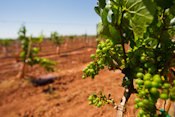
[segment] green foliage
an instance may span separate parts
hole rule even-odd
[[[3,40],[4,42],[4,46],[9,46],[11,43],[12,42],[8,39]]]
[[[4,40],[0,39],[0,45],[2,45],[3,41]]]
[[[127,14],[125,17],[128,17],[126,18],[130,19],[130,24],[134,33],[135,39],[137,40],[139,38],[143,38],[143,34],[146,32],[147,28],[152,22],[154,18],[155,11],[156,11],[155,7],[155,3],[150,0],[125,0],[127,1],[123,4],[123,10],[125,10]]]
[[[98,45],[98,47],[95,54],[91,55],[91,57],[94,61],[92,62],[83,70],[84,74],[82,78],[90,77],[94,80],[95,75],[98,75],[100,69],[104,69],[104,67],[108,67],[109,70],[121,69],[125,76],[123,80],[122,86],[127,87],[135,80],[137,93],[138,98],[136,102],[135,109],[140,109],[137,117],[152,117],[157,116],[158,110],[156,106],[157,101],[159,98],[164,100],[169,99],[173,101],[175,96],[173,92],[175,88],[175,86],[170,85],[170,83],[166,75],[170,72],[167,70],[171,67],[175,67],[175,58],[173,58],[174,54],[175,46],[175,41],[172,39],[175,33],[174,27],[175,5],[175,1],[171,0],[166,1],[162,0],[98,0],[97,5],[94,9],[101,19],[97,27],[97,31],[100,36],[106,40],[105,42],[101,41]],[[128,44],[130,46],[130,50],[125,50],[125,44]],[[163,112],[158,116],[164,116],[165,112]]]
[[[83,70],[84,74],[85,73],[83,77],[84,78],[91,76],[91,79],[92,77],[93,79],[96,74],[97,76],[100,69],[104,69],[104,66],[110,66],[110,67],[115,69],[117,68],[122,64],[121,61],[122,58],[121,57],[123,53],[121,53],[122,51],[122,49],[120,45],[115,45],[111,40],[107,39],[106,42],[102,41],[99,43],[96,51],[96,55],[91,55],[91,57],[94,61],[90,63],[90,65],[86,66],[88,67]],[[117,53],[120,53],[118,56]],[[124,67],[124,66],[120,66],[122,67]],[[117,65],[116,63],[117,61]]]
[[[100,40],[101,39],[97,38],[95,39],[97,46],[99,44]]]
[[[60,44],[63,43],[63,41],[61,37],[62,36],[58,36],[60,35],[56,32],[52,32],[54,33],[51,33],[51,38],[52,42],[56,44],[58,46],[62,45]]]
[[[93,94],[90,96],[89,96],[88,100],[90,101],[89,104],[90,105],[94,104],[95,106],[100,107],[106,105],[104,104],[116,103],[112,101],[114,100],[109,98],[111,97],[109,96],[111,96],[109,93],[107,98],[104,94],[103,96],[101,92],[98,94],[101,96],[97,97],[97,95]]]
[[[40,48],[34,47],[33,48],[32,42],[41,43],[43,39],[44,35],[40,34],[42,35],[38,38],[33,38],[32,36],[28,37],[26,37],[26,29],[24,25],[23,24],[19,30],[18,35],[19,33],[19,38],[21,42],[21,47],[23,51],[24,52],[21,52],[20,56],[22,61],[27,63],[31,66],[36,65],[34,64],[39,64],[45,68],[46,68],[47,71],[52,71],[52,72],[56,70],[52,67],[56,65],[56,63],[54,61],[46,59],[47,58],[41,58],[36,55],[39,53]]]
[[[0,39],[0,45],[2,45],[6,47],[10,46],[11,45],[13,40],[7,39]]]
[[[70,39],[74,39],[76,37],[74,35],[70,35],[69,37]]]

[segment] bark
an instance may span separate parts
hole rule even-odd
[[[40,51],[42,51],[42,46],[40,42],[39,45]]]
[[[17,63],[18,62],[20,61],[20,54],[19,47],[18,40],[15,41],[16,51],[16,56],[15,54],[16,57],[15,59]]]
[[[25,62],[27,61],[24,61],[22,67],[22,68],[19,72],[17,76],[17,78],[23,78],[24,77],[27,70],[27,65],[29,65]],[[32,41],[30,40],[28,47],[27,55],[27,59],[26,60],[29,58],[31,49]]]
[[[4,51],[5,56],[8,56],[7,47],[5,46],[1,47],[3,48],[3,53]]]
[[[135,93],[136,91],[133,86],[133,79],[132,81],[128,87],[125,87],[125,90],[122,98],[120,102],[117,106],[117,117],[124,117],[125,108],[126,104],[132,93]]]
[[[22,66],[19,72],[16,77],[19,78],[19,79],[24,77],[27,70],[27,63],[24,62],[22,65]]]
[[[60,47],[58,45],[56,48],[56,53],[59,54],[60,52]]]

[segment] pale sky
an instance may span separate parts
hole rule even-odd
[[[51,32],[56,31],[61,35],[81,35],[86,33],[89,35],[95,35],[96,33],[96,26],[100,20],[100,17],[96,14],[94,10],[94,6],[96,5],[98,0],[0,0],[0,38],[17,38],[18,36],[17,31],[18,33],[19,28],[24,21],[27,31],[27,36],[31,35],[32,34],[34,36],[38,36],[42,30],[45,37],[50,36]]]

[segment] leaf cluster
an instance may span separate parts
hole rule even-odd
[[[52,42],[56,44],[58,46],[62,45],[60,44],[63,43],[63,41],[61,37],[62,36],[58,36],[60,35],[56,32],[52,32],[54,33],[51,33],[51,38]]]
[[[21,47],[23,51],[24,52],[21,52],[20,56],[22,61],[27,63],[31,66],[36,65],[34,64],[39,64],[45,68],[46,68],[47,71],[52,71],[52,72],[56,70],[52,67],[55,66],[57,63],[51,60],[49,60],[45,58],[41,58],[36,55],[39,53],[40,49],[39,47],[33,47],[32,42],[41,43],[43,39],[44,35],[41,34],[41,36],[36,38],[31,37],[33,36],[27,37],[26,36],[26,29],[24,25],[22,25],[22,26],[19,30],[18,35],[19,33],[19,38],[21,42]]]
[[[94,104],[95,106],[100,107],[105,105],[106,104],[110,104],[110,102],[112,102],[110,98],[110,96],[112,95],[108,94],[108,97],[107,97],[100,92],[99,95],[101,96],[97,97],[97,95],[93,94],[90,96],[89,96],[88,100],[90,101],[89,104],[90,105]],[[113,103],[114,103],[114,102],[113,101]]]
[[[9,39],[0,39],[0,45],[7,47],[11,45],[13,40]]]
[[[93,79],[95,75],[97,75],[99,70],[101,66],[108,67],[111,71],[111,67],[114,70],[118,68],[122,70],[125,75],[122,86],[128,87],[133,81],[135,79],[137,86],[138,95],[142,100],[137,107],[142,109],[139,112],[138,116],[142,116],[147,117],[157,116],[156,111],[158,110],[155,106],[158,98],[165,99],[163,100],[170,98],[173,102],[172,94],[174,97],[174,93],[172,93],[173,87],[166,84],[166,83],[170,83],[166,75],[169,73],[169,67],[175,67],[175,51],[175,42],[173,39],[175,32],[174,26],[175,24],[175,0],[169,0],[166,1],[162,0],[98,0],[97,4],[94,8],[96,12],[101,18],[100,22],[98,23],[97,30],[98,34],[103,38],[106,39],[106,42],[101,41],[99,44],[95,55],[91,55],[91,57],[94,61],[89,64],[83,71],[84,73],[83,78],[91,76]],[[144,101],[148,99],[149,95],[150,97],[154,94],[156,94],[156,98],[153,97],[148,100],[152,103],[152,107],[147,107]],[[126,43],[130,48],[128,51],[126,48]],[[163,116],[163,113],[159,116]],[[156,78],[155,76],[160,76]],[[153,109],[150,111],[148,110]]]

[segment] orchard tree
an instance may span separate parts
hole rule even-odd
[[[40,34],[39,36],[40,37],[38,37],[41,42],[39,42],[39,46],[40,50],[42,50],[41,41],[42,43],[43,39],[45,36],[44,37],[42,30]]]
[[[3,39],[0,39],[0,46],[2,49],[3,51]]]
[[[74,35],[70,35],[69,37],[72,41],[73,43],[75,40],[75,36]]]
[[[62,36],[58,36],[60,35],[56,32],[52,32],[54,33],[51,33],[51,39],[53,43],[57,45],[56,49],[56,53],[60,53],[60,47],[63,42],[62,38],[60,37]]]
[[[0,40],[0,44],[2,47],[3,51],[5,54],[6,57],[8,54],[8,50],[7,46],[8,48],[11,44],[12,43],[11,40],[7,39],[2,39]]]
[[[83,78],[89,77],[89,76],[93,79],[98,74],[100,69],[104,69],[106,67],[111,70],[120,69],[124,75],[122,86],[125,87],[125,91],[121,101],[118,105],[110,98],[110,94],[107,96],[100,94],[100,96],[93,94],[89,97],[90,102],[88,103],[91,105],[95,105],[99,107],[103,105],[107,104],[111,102],[116,105],[117,113],[117,117],[122,117],[124,109],[129,98],[132,93],[137,93],[135,94],[139,97],[135,98],[135,108],[139,110],[137,117],[164,117],[169,116],[164,104],[162,109],[160,111],[156,106],[158,99],[160,99],[165,101],[169,99],[172,101],[175,101],[175,82],[174,77],[170,77],[170,73],[172,72],[172,67],[175,67],[175,42],[173,39],[175,32],[174,28],[175,20],[173,19],[175,15],[175,0],[108,0],[99,0],[95,9],[96,13],[101,17],[101,20],[98,24],[97,31],[100,36],[107,41],[101,41],[96,51],[96,54],[92,54],[91,57],[94,61],[89,64],[83,71],[84,73]],[[131,49],[126,50],[126,43]],[[134,89],[134,81],[136,84],[136,89]]]
[[[52,67],[57,64],[53,61],[49,60],[45,58],[41,58],[36,55],[38,54],[40,49],[36,47],[33,47],[32,42],[39,43],[41,43],[43,39],[43,35],[42,35],[38,38],[33,38],[32,36],[28,37],[26,37],[26,29],[24,25],[23,24],[19,30],[18,35],[19,33],[19,39],[21,42],[21,47],[23,51],[21,52],[20,57],[23,62],[23,65],[21,70],[16,77],[21,78],[25,76],[25,72],[28,64],[29,65],[32,66],[36,64],[40,64],[42,66],[48,71],[52,71],[52,72],[56,70]]]

